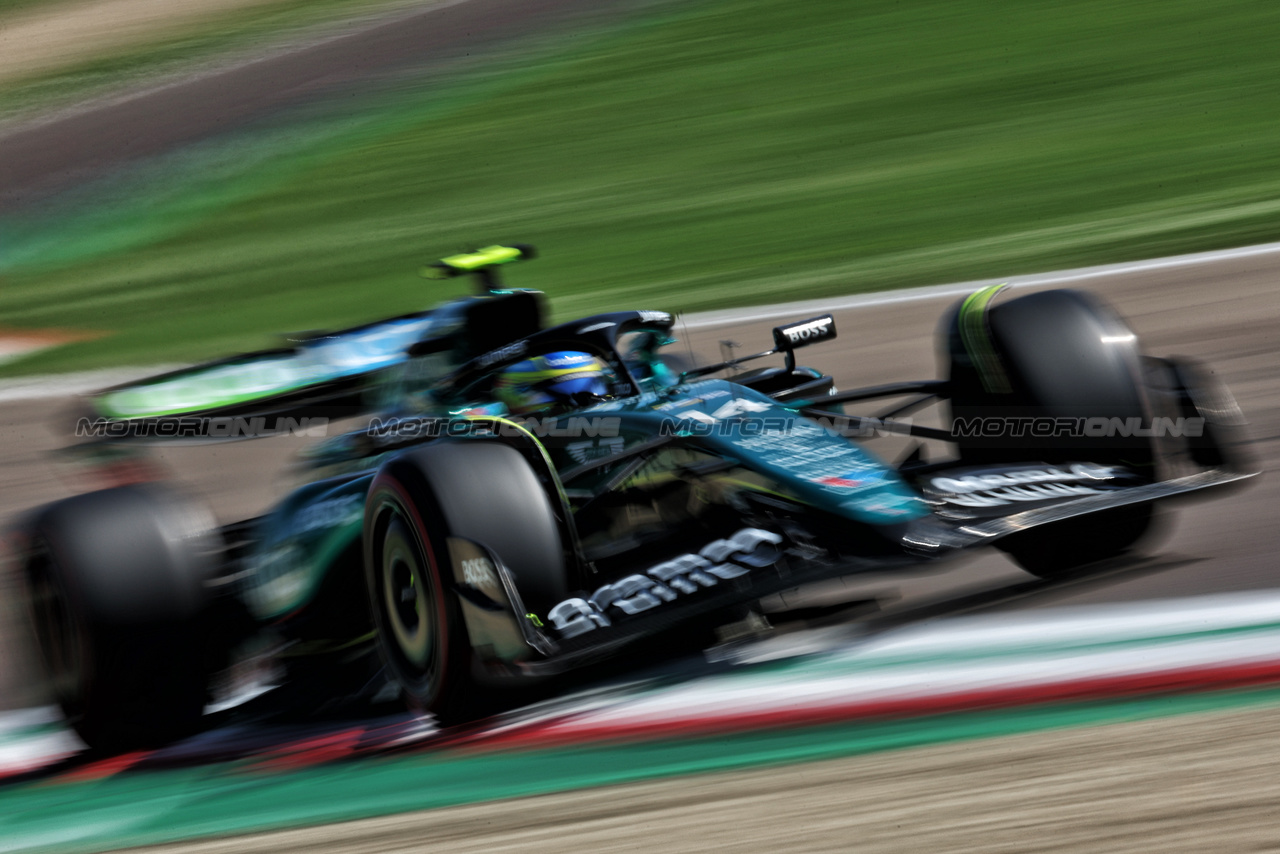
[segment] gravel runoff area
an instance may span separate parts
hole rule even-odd
[[[698,851],[768,852],[934,852],[990,854],[1005,852],[1223,852],[1272,851],[1280,848],[1280,830],[1275,821],[1280,804],[1280,709],[1266,709],[1168,718],[966,742],[799,765],[636,784],[406,814],[333,825],[140,849],[168,854],[280,854],[372,854],[429,850],[436,853],[556,851],[560,854],[636,851],[657,854]]]

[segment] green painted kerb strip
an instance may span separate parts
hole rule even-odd
[[[1011,387],[990,338],[986,314],[990,302],[1006,285],[1002,284],[985,288],[972,294],[963,302],[959,311],[959,328],[963,345],[972,358],[985,390],[990,393],[1011,393]]]
[[[176,771],[130,774],[95,782],[60,785],[30,785],[0,793],[0,851],[86,851],[347,820],[673,776],[803,762],[961,740],[985,738],[1057,728],[1121,722],[1211,710],[1280,704],[1280,689],[1145,698],[1114,702],[1046,706],[905,720],[750,733],[721,738],[522,752],[474,754],[443,752],[333,764],[286,774],[268,773],[242,763]]]

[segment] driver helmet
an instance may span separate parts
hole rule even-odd
[[[518,415],[588,406],[608,396],[610,372],[604,361],[586,352],[565,350],[552,352],[515,363],[502,370],[494,381],[493,395],[508,407],[510,412]]]

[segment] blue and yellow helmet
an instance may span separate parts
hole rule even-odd
[[[493,395],[514,414],[521,415],[552,410],[587,406],[609,395],[609,381],[611,374],[604,361],[588,353],[576,351],[556,351],[518,362],[503,369],[494,380]]]

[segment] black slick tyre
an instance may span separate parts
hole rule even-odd
[[[1156,480],[1157,449],[1151,439],[1127,430],[1115,435],[1038,435],[1029,425],[1103,419],[1108,423],[1149,425],[1152,410],[1144,380],[1143,362],[1136,336],[1113,310],[1089,294],[1072,290],[1049,290],[1014,298],[987,308],[980,295],[960,303],[944,324],[945,369],[951,386],[951,413],[961,460],[966,464],[1040,463],[1057,464],[1077,461],[1124,466],[1147,480]],[[1057,578],[1077,573],[1083,566],[1126,553],[1147,533],[1153,518],[1153,508],[1148,503],[1054,523],[1008,537],[997,543],[1026,571],[1043,578]],[[1024,427],[1001,434],[964,435],[964,431],[987,419]]]
[[[434,714],[442,724],[462,723],[488,714],[504,704],[504,698],[494,694],[478,671],[453,583],[453,558],[449,550],[449,538],[461,538],[484,546],[512,572],[527,609],[542,614],[567,596],[566,565],[558,524],[552,506],[530,465],[517,450],[497,442],[474,440],[433,444],[398,456],[383,464],[371,485],[366,504],[365,537],[366,582],[380,656],[411,707]]]
[[[185,736],[199,727],[205,703],[210,656],[207,645],[210,596],[204,582],[215,573],[218,544],[210,515],[172,491],[156,485],[132,485],[73,497],[38,510],[20,530],[32,621],[51,689],[70,724],[90,747],[108,752],[158,746]]]

